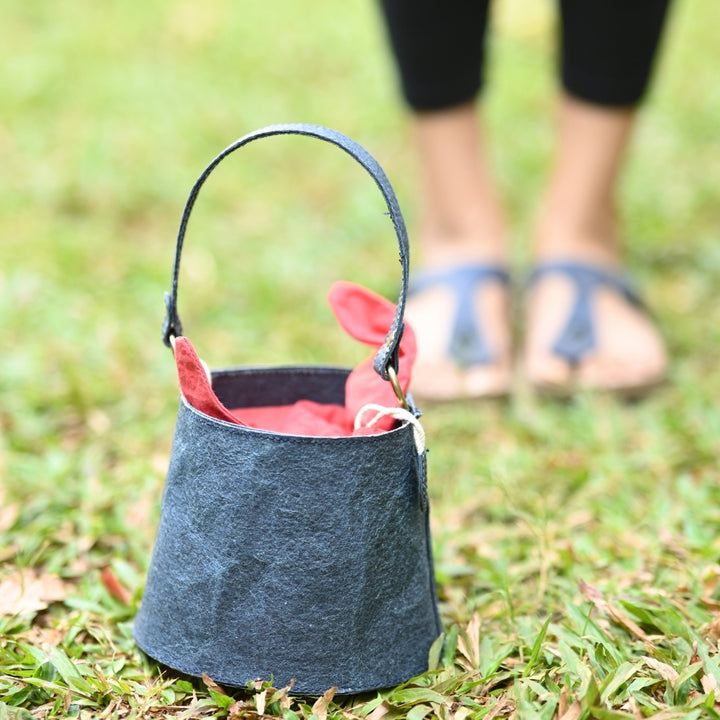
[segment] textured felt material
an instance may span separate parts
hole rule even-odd
[[[417,458],[410,424],[385,433],[361,437],[331,438],[296,437],[243,427],[203,415],[181,401],[157,538],[145,591],[134,629],[139,646],[158,661],[190,675],[206,673],[218,682],[240,686],[253,679],[273,677],[278,687],[295,680],[294,692],[318,695],[334,685],[347,694],[397,684],[426,669],[429,648],[441,631],[437,612],[425,490],[424,457]],[[252,370],[233,376],[245,384],[252,380]]]

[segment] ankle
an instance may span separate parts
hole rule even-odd
[[[620,262],[620,248],[618,224],[614,211],[599,212],[593,217],[574,219],[563,213],[543,214],[537,224],[534,245],[534,256],[538,259],[565,259],[590,262],[610,266],[617,266]]]
[[[555,234],[539,239],[534,245],[534,257],[538,260],[549,260],[553,259],[586,262],[611,267],[617,267],[620,263],[620,258],[617,249],[600,239],[590,236],[575,234],[564,235],[560,234]]]
[[[444,234],[422,235],[420,246],[420,264],[425,267],[439,269],[465,264],[478,263],[484,263],[498,265],[506,265],[508,256],[506,243],[502,240],[479,238],[475,235],[469,236]]]
[[[508,252],[505,224],[499,214],[486,213],[483,217],[466,217],[461,222],[457,216],[451,222],[435,217],[426,217],[421,225],[419,247],[422,264],[428,267],[439,268],[471,263],[507,264]]]

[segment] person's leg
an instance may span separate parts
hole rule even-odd
[[[537,264],[566,261],[614,271],[620,268],[622,253],[616,193],[638,106],[646,88],[667,6],[666,0],[585,0],[581,3],[563,0],[563,86],[558,115],[558,145],[550,181],[541,206],[536,231],[534,252]],[[592,313],[596,330],[595,347],[574,367],[552,349],[563,328],[576,298],[577,284],[560,273],[544,275],[531,291],[527,322],[525,368],[530,381],[537,385],[562,386],[573,382],[589,388],[632,388],[652,385],[664,377],[667,361],[663,343],[648,315],[607,286],[593,294]]]
[[[423,264],[436,267],[473,261],[505,262],[506,258],[504,215],[490,173],[478,115],[473,102],[441,111],[415,113],[412,120],[421,186],[421,218],[420,251]]]
[[[446,110],[414,114],[413,123],[419,168],[422,210],[419,238],[420,273],[439,273],[476,265],[505,268],[507,261],[505,218],[489,173],[478,115],[473,102]],[[451,279],[449,285],[441,283],[412,295],[408,303],[408,317],[418,336],[418,360],[414,373],[416,394],[429,399],[447,399],[499,395],[508,392],[511,378],[510,316],[508,286],[496,281],[478,283],[473,292],[473,308],[486,346],[492,353],[492,357],[482,362],[461,362],[449,352],[458,296]]]
[[[589,104],[566,95],[561,101],[559,113],[559,145],[554,170],[542,207],[535,240],[536,262],[568,261],[617,270],[621,264],[621,247],[615,197],[618,179],[633,123],[634,111]],[[553,351],[553,342],[559,337],[575,299],[576,289],[570,277],[548,276],[533,289],[529,307],[526,341],[526,372],[534,384],[565,385],[572,380],[582,386],[597,388],[618,388],[650,385],[662,378],[666,364],[665,351],[660,336],[646,314],[609,289],[597,291],[592,309],[597,333],[596,348],[575,368]]]
[[[405,100],[409,108],[421,188],[421,219],[419,233],[419,275],[451,273],[456,269],[476,264],[506,265],[504,216],[490,176],[476,103],[483,81],[484,38],[487,20],[487,2],[468,0],[440,3],[433,0],[383,0],[382,5]],[[501,394],[508,389],[510,374],[510,337],[507,287],[497,282],[477,283],[473,293],[473,308],[486,345],[492,349],[492,358],[481,363],[460,362],[449,351],[459,296],[450,281],[437,283],[412,296],[408,304],[408,318],[417,333],[419,354],[414,373],[413,392],[426,399],[450,399],[458,397]]]

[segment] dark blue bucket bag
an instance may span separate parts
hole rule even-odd
[[[193,677],[206,674],[217,682],[239,687],[257,679],[272,680],[279,688],[293,683],[293,693],[315,695],[335,686],[343,695],[396,685],[426,670],[429,649],[440,633],[429,529],[424,446],[418,448],[415,423],[400,420],[389,431],[350,437],[311,437],[234,425],[196,410],[182,394],[157,535],[142,602],[133,629],[138,644],[152,659]],[[402,285],[394,319],[372,365],[413,417],[420,415],[397,385],[398,347],[402,333],[408,274],[408,239],[394,191],[377,161],[356,143],[340,133],[318,126],[291,123],[263,128],[236,141],[213,160],[192,188],[180,225],[163,337],[168,346],[183,335],[176,306],[181,251],[190,214],[202,184],[225,157],[255,139],[281,134],[307,135],[330,143],[347,152],[369,172],[385,198],[400,247]],[[242,368],[211,372],[212,390],[227,407],[286,406],[300,400],[342,405],[349,369],[311,365],[307,367]]]

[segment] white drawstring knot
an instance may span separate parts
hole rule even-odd
[[[426,438],[424,430],[419,420],[412,412],[400,407],[386,407],[379,404],[372,403],[368,403],[359,410],[355,418],[354,425],[354,430],[364,427],[371,428],[381,419],[385,417],[391,417],[411,424],[413,428],[413,435],[417,453],[420,455],[424,454]],[[362,419],[365,413],[371,411],[376,413],[368,422],[363,425]]]

